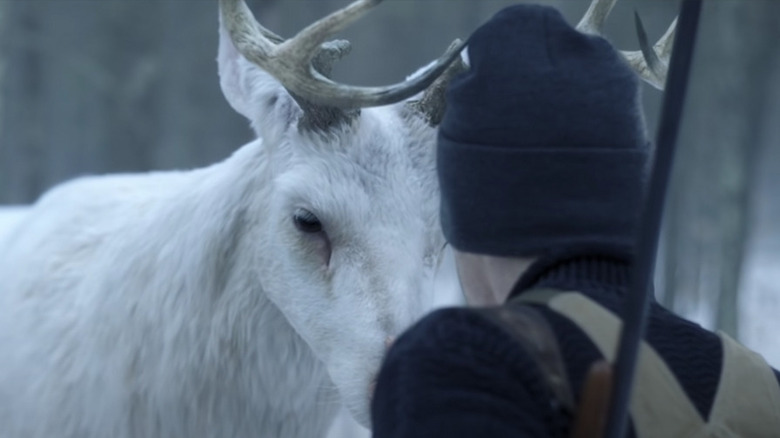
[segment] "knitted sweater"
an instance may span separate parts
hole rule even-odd
[[[564,437],[568,435],[569,415],[548,404],[551,394],[535,362],[508,334],[467,308],[450,308],[433,312],[403,334],[388,353],[379,376],[372,406],[374,438],[451,437]],[[702,416],[707,419],[714,400],[722,365],[722,348],[718,336],[674,314],[653,301],[650,309],[646,339],[666,362]],[[626,258],[618,255],[585,256],[571,254],[541,259],[526,272],[512,292],[513,296],[538,287],[580,291],[617,314],[629,280],[629,266]],[[570,321],[547,308],[539,307],[556,333],[573,393],[579,395],[587,371],[591,364],[602,357],[594,344]],[[628,435],[634,438],[633,424]],[[780,373],[774,372],[780,385]]]

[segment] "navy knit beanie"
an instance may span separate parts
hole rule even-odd
[[[583,34],[570,26],[556,9],[535,5],[516,5],[502,10],[470,37],[468,47],[470,70],[452,80],[447,93],[447,108],[439,130],[437,164],[442,197],[441,216],[443,230],[448,242],[461,251],[502,256],[537,256],[546,252],[588,245],[631,245],[645,187],[649,149],[641,107],[638,78],[621,56],[604,38]]]

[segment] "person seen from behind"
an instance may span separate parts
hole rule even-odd
[[[638,77],[606,39],[578,32],[553,8],[534,5],[518,5],[503,9],[471,36],[468,46],[470,69],[452,80],[447,95],[447,108],[439,133],[437,163],[441,192],[441,221],[446,238],[455,250],[459,278],[471,308],[448,308],[431,313],[400,336],[385,357],[371,405],[374,438],[499,437],[528,438],[584,436],[573,424],[581,419],[587,403],[581,404],[589,370],[596,364],[612,360],[620,328],[619,316],[629,285],[638,216],[647,184],[651,152],[641,107]],[[630,409],[629,437],[655,438],[696,437],[780,438],[780,375],[761,358],[722,333],[712,333],[652,302],[645,341],[641,348]]]

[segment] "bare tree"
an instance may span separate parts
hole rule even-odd
[[[664,248],[665,270],[664,303],[688,314],[699,312],[703,306],[707,310],[698,317],[705,320],[712,317],[715,326],[733,335],[737,335],[737,302],[739,281],[751,212],[750,194],[753,183],[762,124],[766,122],[767,97],[766,88],[770,80],[776,79],[777,46],[766,42],[780,40],[780,2],[757,0],[748,4],[735,1],[706,2],[703,9],[701,33],[697,50],[670,199]]]

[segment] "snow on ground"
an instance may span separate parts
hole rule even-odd
[[[765,245],[757,248],[747,257],[742,283],[740,298],[740,340],[748,347],[762,354],[767,361],[776,368],[780,368],[780,321],[780,245],[773,247]]]

